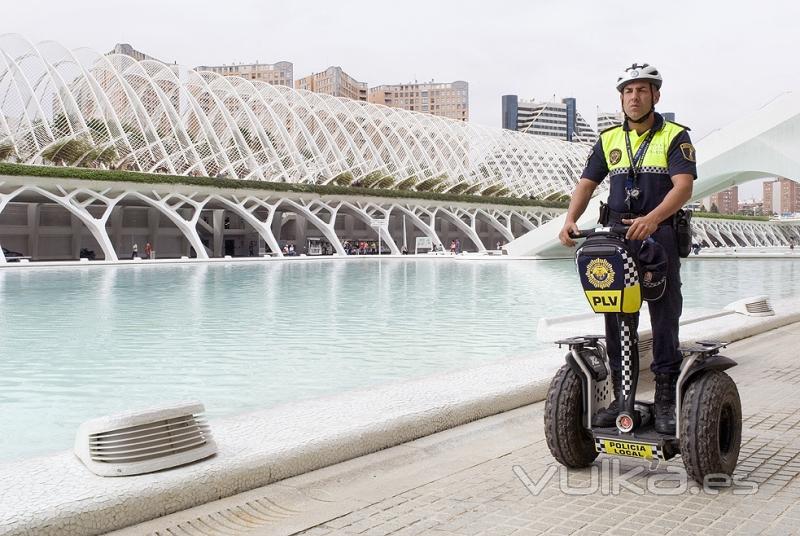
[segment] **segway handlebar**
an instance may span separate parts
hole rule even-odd
[[[571,232],[569,237],[576,239],[587,238],[596,234],[614,235],[624,238],[630,227],[629,225],[619,224],[615,224],[610,226],[579,230],[577,233]]]

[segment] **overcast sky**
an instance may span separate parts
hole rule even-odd
[[[615,2],[553,0],[503,1],[470,0],[338,1],[305,0],[297,2],[262,0],[187,1],[27,0],[4,3],[0,33],[18,33],[32,41],[55,40],[70,48],[86,47],[108,52],[116,42],[126,42],[151,56],[189,66],[242,62],[293,61],[295,79],[337,64],[356,79],[371,85],[431,80],[469,82],[471,121],[499,128],[503,93],[542,100],[575,96],[579,113],[594,127],[597,109],[614,112],[620,107],[614,85],[619,72],[634,61],[655,64],[665,78],[659,110],[676,112],[676,121],[690,126],[695,140],[747,113],[752,112],[784,91],[800,90],[800,2],[763,0],[756,2],[723,1]],[[747,185],[744,193],[759,190],[755,185]]]

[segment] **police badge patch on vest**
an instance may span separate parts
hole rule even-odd
[[[690,143],[680,143],[680,149],[685,160],[692,162],[696,162],[696,156],[694,146]]]
[[[622,153],[620,149],[614,149],[610,151],[609,156],[609,161],[611,165],[615,165],[620,162],[622,155]]]

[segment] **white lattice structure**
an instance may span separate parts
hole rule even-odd
[[[756,221],[695,218],[692,226],[694,242],[706,248],[727,247],[741,248],[752,247],[760,248],[771,247],[788,247],[791,239],[795,244],[800,244],[800,222],[762,222]]]
[[[83,140],[88,152],[108,150],[115,166],[142,171],[283,182],[326,184],[347,173],[354,181],[383,178],[381,187],[412,189],[428,180],[442,178],[436,189],[480,192],[490,187],[507,189],[509,195],[540,198],[570,192],[585,161],[589,146],[467,123],[233,77],[185,69],[153,60],[137,61],[125,55],[102,55],[86,49],[71,51],[54,42],[31,43],[16,35],[5,35],[0,40],[0,145],[13,144],[13,157],[22,162],[39,164],[49,148],[68,139]]]
[[[698,157],[698,178],[694,185],[693,200],[697,200],[729,187],[761,177],[778,176],[800,178],[800,93],[794,92],[781,95],[752,114],[712,133],[695,143]],[[776,222],[745,222],[737,220],[698,220],[701,231],[697,238],[706,241],[713,248],[713,243],[763,247],[788,245],[787,235],[800,232],[800,224]],[[557,236],[565,221],[563,216],[508,244],[507,249],[511,255],[538,255],[553,257],[569,255],[569,250],[559,244]],[[588,227],[594,224],[602,195],[598,195],[590,202],[584,215],[577,223],[581,227]]]
[[[27,244],[19,248],[35,260],[78,257],[81,248],[98,249],[98,256],[109,261],[129,256],[131,243],[150,241],[162,257],[193,256],[202,259],[222,256],[222,245],[228,225],[263,241],[266,252],[282,257],[279,237],[287,219],[301,219],[309,228],[308,236],[320,236],[340,255],[346,254],[342,243],[350,237],[339,216],[346,215],[361,222],[363,229],[357,238],[383,242],[390,253],[399,254],[405,238],[413,251],[414,237],[427,236],[435,244],[447,248],[446,240],[454,235],[461,236],[464,250],[482,252],[494,248],[497,241],[505,243],[558,216],[564,210],[531,206],[476,205],[440,201],[341,196],[321,196],[314,194],[225,189],[168,184],[107,183],[82,180],[0,175],[0,216],[7,218],[0,231],[3,236]],[[72,220],[73,230],[67,229],[71,249],[54,256],[40,247],[40,210],[64,210]],[[138,228],[124,222],[126,212],[146,213]],[[444,234],[442,222],[448,222],[448,235]],[[7,261],[0,251],[0,264]],[[173,245],[171,250],[164,244],[168,241]],[[376,221],[385,223],[370,228]]]

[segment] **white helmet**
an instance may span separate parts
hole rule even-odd
[[[616,89],[621,92],[625,85],[634,81],[648,81],[656,86],[656,89],[660,89],[663,80],[658,70],[653,66],[646,63],[640,64],[635,63],[629,67],[618,77]]]

